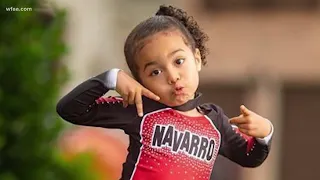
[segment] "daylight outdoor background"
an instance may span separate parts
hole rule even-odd
[[[204,93],[205,100],[221,105],[229,117],[239,115],[239,106],[243,103],[253,110],[270,119],[275,127],[272,150],[269,157],[263,165],[254,169],[242,168],[221,157],[217,161],[211,178],[215,180],[313,180],[320,179],[320,175],[317,171],[320,158],[320,142],[318,138],[320,102],[320,0],[138,0],[51,0],[62,12],[40,11],[35,3],[5,0],[1,2],[0,81],[0,180],[40,179],[77,179],[90,180],[94,178],[111,180],[119,178],[129,139],[122,131],[74,126],[59,119],[55,113],[55,104],[59,98],[83,81],[108,69],[116,67],[127,70],[123,54],[123,46],[126,36],[137,23],[153,15],[161,4],[171,4],[182,8],[195,18],[210,38],[208,45],[210,53],[207,66],[202,69],[199,90]],[[34,11],[28,12],[6,11],[6,7],[32,7]]]

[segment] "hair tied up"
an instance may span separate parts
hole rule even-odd
[[[208,53],[208,49],[206,48],[205,44],[208,40],[209,39],[207,35],[202,31],[197,23],[192,16],[188,16],[186,12],[181,9],[176,8],[170,5],[169,6],[163,5],[161,5],[155,15],[158,16],[169,16],[174,18],[184,25],[194,39],[195,40],[196,48],[200,49],[201,57],[203,64],[206,64],[206,60],[205,60]]]

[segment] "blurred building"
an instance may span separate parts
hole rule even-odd
[[[210,38],[208,64],[201,73],[201,85],[199,89],[205,94],[207,100],[213,101],[223,107],[228,116],[237,116],[239,112],[239,106],[244,103],[251,109],[268,118],[273,122],[276,131],[274,135],[272,151],[268,159],[261,167],[253,169],[244,169],[223,158],[218,159],[219,165],[214,169],[213,178],[217,180],[281,180],[320,179],[320,174],[316,172],[320,158],[320,142],[317,135],[317,130],[320,125],[317,114],[320,109],[320,0],[244,0],[240,1],[230,0],[156,0],[152,1],[144,0],[93,0],[89,1],[79,0],[55,0],[61,6],[67,8],[69,13],[66,39],[71,48],[70,53],[65,59],[73,74],[72,81],[66,86],[65,91],[69,91],[73,87],[89,77],[112,67],[127,69],[123,54],[123,46],[126,36],[137,23],[154,14],[160,4],[172,4],[183,8],[196,18],[201,27],[207,32]],[[127,138],[122,132],[108,130],[109,133],[127,143]]]

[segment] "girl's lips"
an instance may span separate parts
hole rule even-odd
[[[175,90],[181,90],[185,87],[177,85],[173,88],[175,88]]]
[[[176,95],[180,95],[184,94],[184,90],[183,92],[184,87],[179,86],[181,87],[176,87],[174,91],[175,96]]]

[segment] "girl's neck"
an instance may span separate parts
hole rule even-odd
[[[198,111],[197,108],[194,108],[194,109],[187,111],[178,111],[177,109],[177,112],[181,114],[186,116],[193,117],[203,116],[203,114]]]

